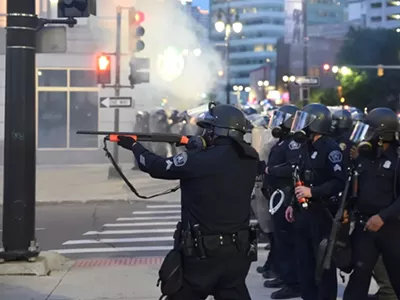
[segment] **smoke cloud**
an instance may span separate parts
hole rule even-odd
[[[135,56],[150,58],[150,80],[150,84],[139,84],[132,92],[137,108],[148,108],[160,106],[162,98],[168,99],[167,106],[172,106],[180,110],[191,108],[199,105],[202,95],[211,91],[218,79],[218,71],[222,70],[222,63],[220,55],[215,51],[213,46],[208,41],[208,34],[207,29],[198,24],[191,16],[183,10],[180,1],[167,1],[161,2],[153,0],[145,0],[136,2],[135,7],[146,15],[143,24],[146,33],[142,39],[145,43],[145,49]],[[94,21],[103,23],[102,29],[96,33],[100,37],[108,49],[101,49],[101,51],[115,51],[116,30],[112,28],[110,22],[115,24],[112,17],[107,21],[95,16]],[[128,12],[124,9],[122,25],[122,50],[127,54],[129,41],[128,18]],[[124,57],[121,68],[121,75],[122,84],[128,84],[129,64],[130,57]],[[108,0],[107,7],[107,13],[104,6],[100,8],[103,12],[99,14],[106,13],[110,15],[117,5],[117,1]],[[132,1],[124,1],[131,2],[127,6],[132,6]],[[118,5],[124,5],[119,0]]]

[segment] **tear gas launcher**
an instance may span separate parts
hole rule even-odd
[[[106,156],[114,167],[121,178],[130,189],[138,198],[145,199],[150,199],[159,196],[171,193],[176,191],[181,187],[178,185],[173,188],[163,192],[150,196],[144,196],[138,193],[136,189],[127,178],[120,168],[112,155],[108,149],[107,142],[118,142],[119,140],[118,136],[126,136],[131,137],[137,141],[142,142],[163,142],[173,144],[177,146],[183,146],[187,145],[189,140],[190,136],[185,136],[177,134],[167,133],[146,133],[126,132],[104,131],[77,131],[76,133],[80,135],[104,135],[103,144],[103,148]]]

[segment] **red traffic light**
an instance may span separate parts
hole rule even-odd
[[[327,71],[330,69],[330,65],[328,64],[324,64],[323,67],[324,70]]]
[[[98,70],[105,71],[103,70],[108,70],[110,67],[110,56],[109,56],[102,55],[97,58],[97,62]]]
[[[136,23],[137,24],[142,24],[140,23],[144,22],[145,18],[145,16],[143,12],[139,11],[138,10],[135,14],[134,20]]]

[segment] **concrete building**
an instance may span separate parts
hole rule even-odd
[[[377,0],[349,0],[348,5],[348,18],[350,21],[357,20],[361,22],[365,27],[372,28],[382,28],[393,29],[400,33],[400,1],[391,0],[387,1]]]
[[[97,0],[97,16],[79,20],[77,27],[67,29],[67,52],[54,54],[36,54],[37,77],[36,110],[37,122],[36,126],[37,138],[37,164],[58,164],[107,163],[102,148],[102,137],[76,136],[76,130],[114,130],[114,109],[99,108],[99,97],[114,96],[114,89],[102,89],[96,82],[96,57],[100,52],[115,52],[116,6],[129,7],[133,4],[131,0]],[[196,88],[203,90],[202,85],[207,86],[205,81],[199,81],[203,78],[208,79],[194,63],[193,67],[197,72],[200,79],[192,85],[184,80],[190,80],[192,71],[186,71],[180,80],[169,82],[160,79],[157,59],[174,36],[163,31],[168,29],[172,19],[158,5],[151,8],[137,4],[138,8],[150,15],[144,24],[146,31],[144,38],[147,47],[139,55],[151,58],[151,84],[136,85],[135,89],[121,89],[121,96],[132,96],[134,101],[134,108],[120,109],[120,131],[132,131],[137,110],[150,110],[159,106],[164,95],[169,93],[176,98],[180,93],[186,102],[171,103],[180,110],[179,103],[189,108],[196,106],[190,96],[196,94]],[[5,58],[4,27],[0,43],[0,155],[3,156],[2,145],[4,138],[5,70]],[[43,16],[56,18],[56,1],[36,1],[45,5],[37,7],[37,13]],[[128,26],[127,11],[124,11],[122,29],[122,51],[127,54],[128,44]],[[128,85],[129,65],[130,56],[123,56],[121,63],[121,85]],[[120,151],[120,162],[131,162],[132,156],[128,151]],[[195,43],[196,37],[186,35],[177,41],[184,43],[188,38]],[[113,84],[115,61],[112,56],[111,68]],[[5,14],[5,1],[1,1],[0,14]],[[5,25],[4,16],[0,24]],[[205,65],[202,69],[209,69]],[[179,25],[178,20],[173,21]]]

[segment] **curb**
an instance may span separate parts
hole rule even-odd
[[[161,265],[165,257],[161,257],[155,256],[157,257],[146,257],[124,258],[109,258],[87,259],[80,259],[75,261],[72,268],[88,268],[97,267],[120,266],[124,266],[147,265]]]
[[[40,206],[63,205],[86,204],[108,204],[112,203],[119,204],[133,204],[137,203],[156,202],[160,202],[175,203],[179,204],[180,203],[180,199],[179,198],[175,200],[163,200],[161,196],[155,198],[151,199],[134,199],[136,200],[130,199],[99,199],[77,200],[65,200],[47,201],[43,201],[37,200],[36,202],[36,206]],[[3,207],[3,202],[1,202],[0,207]]]

